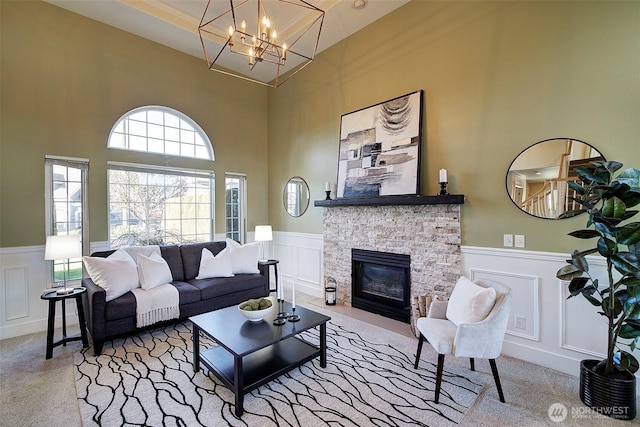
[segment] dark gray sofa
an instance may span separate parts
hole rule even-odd
[[[161,256],[167,261],[173,277],[173,285],[178,289],[179,297],[180,317],[184,319],[190,316],[237,304],[249,299],[267,296],[269,292],[269,277],[268,266],[258,264],[260,274],[237,274],[233,277],[223,278],[195,279],[199,272],[202,249],[207,247],[215,256],[227,246],[223,241],[191,244],[160,246]],[[89,278],[84,278],[81,283],[87,290],[83,295],[83,305],[85,313],[87,328],[93,339],[94,355],[100,355],[105,341],[137,331],[136,322],[136,299],[131,291],[106,303],[106,292]],[[92,256],[107,257],[115,251],[111,250],[93,253]]]

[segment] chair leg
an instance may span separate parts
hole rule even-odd
[[[437,371],[436,380],[435,399],[435,403],[439,403],[439,397],[441,385],[443,370],[444,361],[445,355],[443,354],[439,354],[438,357]]]
[[[470,358],[470,367],[471,371],[475,371],[475,367],[474,358]]]
[[[498,392],[500,401],[505,404],[505,401],[500,381],[495,359],[489,359],[489,360],[496,385]]]
[[[420,334],[418,344],[416,356],[414,365],[414,369],[416,369],[418,368],[419,360],[421,353],[422,347],[424,342],[424,338],[422,334]]]

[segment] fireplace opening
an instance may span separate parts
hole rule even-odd
[[[358,308],[408,323],[410,319],[410,256],[408,255],[356,249],[352,249],[352,306]]]

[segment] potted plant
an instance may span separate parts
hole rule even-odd
[[[608,322],[607,352],[604,360],[585,360],[581,361],[580,386],[580,396],[583,403],[601,413],[618,419],[634,419],[636,414],[636,379],[634,373],[639,369],[639,363],[633,353],[640,343],[640,222],[629,222],[639,211],[629,209],[640,204],[640,171],[632,168],[623,171],[614,177],[615,173],[622,168],[623,164],[613,161],[595,161],[588,167],[576,168],[580,181],[569,182],[570,188],[576,191],[579,196],[573,199],[581,205],[581,209],[568,212],[562,217],[568,217],[583,213],[588,213],[586,228],[569,233],[573,237],[584,239],[597,239],[596,247],[587,250],[573,251],[567,265],[558,270],[557,277],[562,280],[569,281],[569,298],[580,295],[586,298]],[[606,259],[607,280],[604,284],[591,276],[586,255],[598,254]]]

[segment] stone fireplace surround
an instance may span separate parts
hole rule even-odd
[[[335,280],[337,287],[337,299],[340,304],[351,305],[351,248],[411,255],[411,295],[428,294],[447,299],[461,272],[461,243],[460,206],[464,201],[464,196],[448,196],[389,196],[384,198],[352,199],[338,199],[331,201],[316,201],[315,206],[323,206],[323,258],[324,284],[330,278]]]

